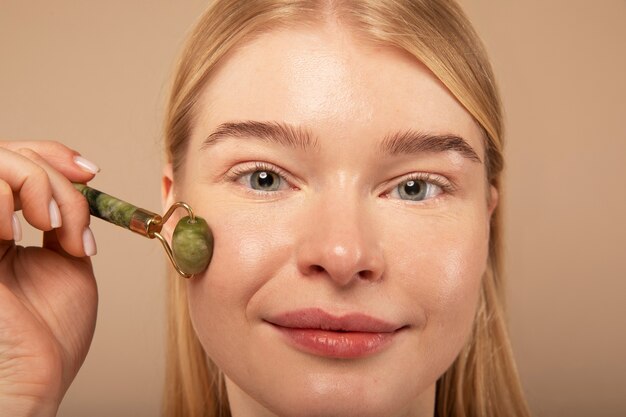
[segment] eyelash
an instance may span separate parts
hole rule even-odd
[[[229,180],[235,182],[242,176],[248,174],[258,171],[267,171],[276,174],[284,181],[290,183],[291,176],[285,171],[273,165],[262,162],[254,162],[254,165],[241,167],[235,169],[224,176]],[[450,181],[441,175],[429,173],[413,173],[402,179],[394,186],[396,187],[401,184],[412,180],[423,181],[440,187],[443,193],[450,194],[456,191],[455,185]],[[268,192],[246,188],[245,191],[255,195],[266,195],[276,193],[276,191]],[[402,200],[406,202],[411,200]]]
[[[453,183],[444,177],[440,175],[431,173],[422,173],[416,173],[410,174],[399,182],[398,182],[396,186],[405,182],[413,180],[417,180],[422,181],[433,184],[441,188],[443,192],[448,193],[453,193],[456,189]]]

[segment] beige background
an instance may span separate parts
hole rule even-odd
[[[462,0],[490,52],[504,100],[507,121],[506,234],[509,306],[512,339],[528,400],[536,416],[626,416],[626,264],[626,181],[626,0],[526,0],[522,1]],[[103,167],[92,185],[159,212],[160,133],[163,104],[168,78],[185,33],[204,7],[205,1],[76,1],[36,2],[0,0],[0,137],[7,139],[57,139],[76,149]],[[163,375],[164,305],[163,255],[158,244],[95,219],[93,225],[100,251],[94,259],[101,299],[96,333],[89,356],[61,406],[59,416],[158,416]],[[37,233],[29,232],[27,242],[38,243]]]

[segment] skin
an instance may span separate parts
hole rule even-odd
[[[87,255],[85,235],[93,238],[88,229],[90,219],[87,201],[73,186],[71,182],[89,182],[95,175],[84,170],[73,161],[78,153],[57,142],[37,141],[0,141],[0,417],[55,416],[62,398],[86,357],[95,330],[98,294],[90,260]],[[42,247],[21,247],[13,239],[17,237],[12,222],[12,213],[20,209],[27,223],[44,232]],[[61,221],[55,222],[49,208],[52,200],[58,207]]]
[[[471,330],[488,253],[489,220],[498,197],[487,185],[484,165],[450,151],[388,157],[376,154],[377,145],[390,132],[409,129],[462,136],[483,160],[484,148],[481,132],[472,117],[419,61],[398,50],[361,41],[341,26],[330,24],[315,30],[293,29],[268,32],[244,45],[222,63],[201,95],[182,173],[174,183],[170,165],[165,168],[163,179],[163,206],[182,199],[210,224],[215,236],[214,256],[208,269],[188,282],[191,321],[206,352],[225,374],[233,416],[432,416],[434,408],[435,383],[456,358]],[[384,350],[362,359],[330,359],[302,352],[286,343],[264,320],[275,313],[315,306],[332,313],[362,312],[407,328]],[[311,129],[321,146],[317,152],[303,152],[252,139],[228,139],[201,151],[201,143],[222,122],[243,120],[278,121]],[[455,184],[455,191],[444,191],[418,203],[404,199],[397,193],[407,175],[418,172],[437,174]],[[232,180],[223,177],[234,169],[253,167],[256,160],[288,172],[277,191],[255,193],[249,173]]]

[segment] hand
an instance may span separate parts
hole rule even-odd
[[[97,288],[89,256],[95,254],[96,248],[93,235],[88,227],[90,219],[88,206],[83,196],[72,186],[71,182],[86,182],[92,179],[98,168],[79,157],[78,153],[57,142],[20,142],[0,141],[0,417],[37,416],[54,416],[64,395],[86,357],[94,333],[97,310]],[[13,238],[20,240],[21,230],[13,211],[21,210],[25,219],[34,227],[44,232],[42,247],[17,247]]]

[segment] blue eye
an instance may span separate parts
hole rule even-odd
[[[250,176],[249,185],[254,189],[260,191],[275,191],[279,189],[281,180],[280,176],[274,172],[269,170],[257,170],[252,172]]]
[[[401,199],[413,201],[422,201],[439,195],[442,191],[441,186],[428,181],[416,178],[412,178],[402,182],[392,190],[391,194],[397,193]]]
[[[289,175],[279,168],[262,162],[257,162],[250,166],[237,167],[225,176],[230,180],[239,183],[248,191],[252,193],[259,194],[276,192],[286,188],[289,183],[287,179]]]

